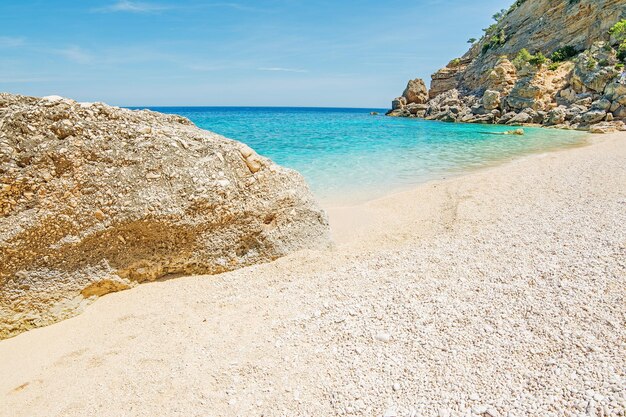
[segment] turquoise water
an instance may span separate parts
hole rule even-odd
[[[525,136],[493,134],[512,129],[503,126],[455,124],[415,119],[404,119],[370,115],[371,111],[385,112],[380,109],[269,108],[168,107],[151,109],[162,112],[179,114],[189,118],[200,127],[246,143],[261,154],[284,166],[296,169],[303,174],[320,200],[336,203],[350,203],[374,198],[431,180],[443,178],[476,168],[492,165],[521,156],[580,144],[585,137],[584,133],[536,128],[525,128]]]

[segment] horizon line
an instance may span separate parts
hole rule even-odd
[[[267,105],[139,105],[117,105],[117,107],[137,109],[140,108],[182,108],[180,107],[189,108],[274,108],[278,109],[282,108],[319,109],[352,109],[375,110],[389,109],[387,107],[363,107],[341,106],[295,106],[281,105],[277,106]]]

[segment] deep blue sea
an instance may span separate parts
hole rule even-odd
[[[580,132],[525,127],[525,136],[494,134],[514,128],[502,126],[446,123],[433,121],[385,117],[383,109],[317,108],[193,107],[150,107],[155,111],[178,114],[191,119],[197,126],[245,143],[261,154],[280,164],[297,170],[303,174],[319,199],[329,203],[350,203],[374,198],[431,180],[448,177],[473,169],[496,164],[521,156],[581,144],[586,135]],[[372,111],[380,112],[379,116],[369,115]]]

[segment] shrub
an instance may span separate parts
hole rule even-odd
[[[491,42],[493,46],[498,46],[503,45],[506,41],[506,34],[504,30],[505,29],[500,29],[500,31],[492,37]]]
[[[484,29],[483,30],[487,36],[488,36],[494,33],[497,29],[497,23],[495,23]]]
[[[448,67],[455,68],[453,67],[458,67],[461,63],[461,59],[459,58],[455,58],[448,63]]]
[[[598,63],[593,57],[590,57],[587,63],[587,69],[590,70],[594,70]]]
[[[552,62],[560,62],[565,61],[575,56],[578,52],[575,47],[571,45],[567,45],[558,49],[552,53],[551,58]]]
[[[492,32],[490,36],[483,45],[482,50],[483,53],[487,52],[491,48],[496,48],[506,43],[507,38],[504,29],[498,30],[500,31]]]
[[[467,42],[468,43],[473,44],[478,40],[475,38],[470,38]]]
[[[624,40],[619,46],[617,52],[617,58],[621,61],[626,61],[626,40]]]
[[[508,12],[506,9],[501,9],[501,10],[494,14],[492,17],[496,22],[498,22],[504,18]]]
[[[509,9],[507,12],[507,14],[510,13],[522,5],[527,0],[517,0]]]
[[[548,68],[549,70],[554,71],[558,69],[560,65],[560,63],[558,62],[554,62],[550,64]]]
[[[608,60],[604,59],[600,61],[599,62],[598,64],[602,67],[608,67],[610,64]]]
[[[518,53],[516,57],[512,62],[513,63],[515,67],[520,68],[525,64],[530,61],[530,59],[534,56],[530,54],[526,48],[522,48]]]
[[[538,52],[538,53],[530,58],[528,62],[536,66],[541,66],[546,63],[547,59],[541,52]]]
[[[617,23],[609,30],[609,34],[614,37],[615,37],[617,41],[621,43],[622,42],[626,40],[626,19],[622,19],[621,21]]]
[[[623,71],[624,69],[624,64],[622,63],[618,63],[615,65],[615,69],[619,71]]]

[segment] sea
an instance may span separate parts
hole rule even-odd
[[[286,167],[297,170],[304,176],[316,197],[326,205],[351,205],[378,198],[391,193],[408,189],[425,182],[447,178],[478,169],[499,164],[528,155],[581,145],[587,136],[581,132],[524,127],[524,135],[501,135],[505,131],[517,129],[509,126],[448,123],[418,119],[384,117],[385,109],[347,108],[217,107],[148,107],[152,110],[185,116],[199,127],[245,143],[259,153]]]

